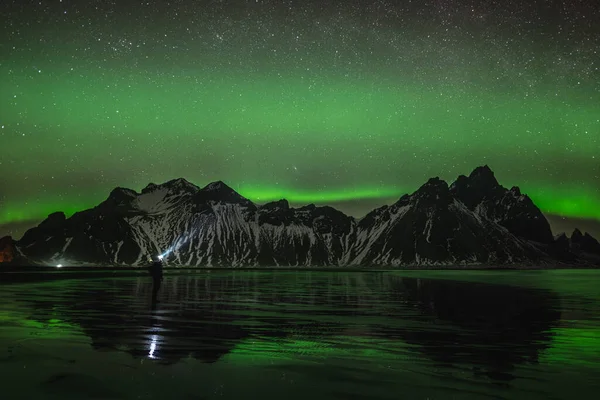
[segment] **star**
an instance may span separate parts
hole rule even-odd
[[[568,9],[551,3],[541,12],[515,1],[476,3],[464,0],[431,3],[399,1],[255,2],[240,8],[220,0],[205,8],[190,0],[174,2],[144,2],[135,7],[129,2],[43,2],[35,7],[5,7],[0,46],[6,50],[0,68],[0,120],[2,124],[3,205],[0,209],[0,228],[16,223],[16,215],[32,224],[59,208],[73,212],[94,206],[118,185],[139,190],[147,184],[182,176],[200,186],[219,179],[228,182],[253,200],[268,201],[286,197],[302,202],[352,201],[346,210],[359,218],[377,204],[390,204],[434,176],[450,181],[488,162],[504,186],[518,185],[549,215],[565,215],[570,218],[600,220],[600,193],[596,163],[600,149],[600,102],[597,35],[588,26],[600,18],[600,10],[591,2],[579,2]]]

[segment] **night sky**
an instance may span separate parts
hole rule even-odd
[[[556,231],[578,226],[600,235],[600,4],[596,1],[347,0],[149,1],[1,0],[0,5],[0,234],[17,236],[52,212],[62,210],[68,214],[99,204],[116,185],[140,190],[148,184],[183,177],[200,186],[221,179],[256,203],[286,198],[296,205],[311,203],[331,205],[359,217],[374,207],[391,203],[435,175],[449,181],[487,163],[504,186],[519,185],[548,215]]]

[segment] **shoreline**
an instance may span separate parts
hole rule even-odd
[[[558,265],[550,267],[546,266],[484,266],[480,265],[460,266],[455,265],[444,267],[436,266],[404,267],[398,268],[364,267],[360,268],[354,267],[172,267],[163,269],[166,277],[171,276],[219,272],[301,272],[327,272],[374,273],[423,271],[524,271],[561,270],[579,270],[598,269],[595,265]],[[10,267],[0,267],[0,284],[52,281],[63,279],[86,279],[109,278],[149,277],[146,267],[85,266],[53,267],[42,267],[36,266],[20,267],[12,266]]]

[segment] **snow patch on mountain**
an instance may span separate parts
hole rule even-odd
[[[29,231],[17,245],[17,250],[31,259],[48,260],[68,260],[79,265],[83,263],[145,265],[150,255],[163,254],[168,265],[177,266],[384,266],[438,266],[452,264],[468,265],[486,263],[538,262],[548,256],[539,245],[529,243],[528,238],[545,237],[526,227],[527,223],[539,221],[538,209],[515,188],[508,191],[497,184],[491,172],[484,168],[468,177],[463,176],[450,186],[438,178],[433,178],[411,195],[405,195],[394,204],[376,209],[359,220],[349,217],[330,207],[305,206],[294,210],[285,200],[258,206],[244,198],[222,182],[214,182],[201,189],[180,178],[160,185],[150,184],[139,193],[117,187],[99,207],[78,213],[67,220],[61,212],[53,214],[39,226]]]

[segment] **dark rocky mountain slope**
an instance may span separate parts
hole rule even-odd
[[[151,183],[139,193],[125,188],[115,188],[105,201],[91,209],[79,212],[68,218],[61,212],[52,214],[38,226],[31,229],[16,243],[10,242],[16,252],[34,263],[76,265],[144,265],[152,254],[162,254],[167,264],[175,266],[412,266],[477,265],[555,265],[560,262],[573,263],[591,259],[580,254],[600,254],[598,242],[590,236],[579,233],[567,240],[553,237],[547,220],[533,202],[516,187],[509,190],[500,185],[489,167],[476,168],[469,176],[461,176],[451,185],[434,177],[412,194],[403,196],[394,204],[376,209],[358,220],[329,207],[308,206],[292,209],[285,199],[258,206],[219,180],[201,189],[181,178],[157,185]]]

